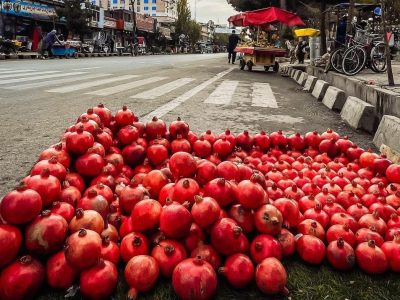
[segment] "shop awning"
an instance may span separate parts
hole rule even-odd
[[[286,25],[291,26],[305,26],[305,25],[301,18],[297,14],[284,10],[274,7],[269,7],[269,8],[252,11],[245,12],[237,15],[231,16],[228,20],[230,23],[236,26],[262,25],[267,24],[279,22]]]
[[[315,29],[311,28],[303,28],[305,29],[300,29],[294,30],[295,35],[298,37],[311,37],[316,36],[320,34],[320,30]]]

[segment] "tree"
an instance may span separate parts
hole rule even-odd
[[[190,45],[193,46],[196,42],[200,40],[201,34],[201,27],[196,21],[192,20],[190,20],[189,23],[187,35],[188,35]]]
[[[66,19],[66,24],[67,30],[73,34],[78,34],[81,36],[88,31],[88,18],[90,17],[90,13],[88,9],[82,9],[82,7],[85,7],[86,3],[84,0],[64,0],[64,7],[56,9],[57,15]]]
[[[178,36],[182,34],[188,35],[190,29],[191,17],[191,13],[187,0],[178,0],[177,3],[177,20],[175,23],[175,38],[176,40],[180,37]]]
[[[215,33],[214,38],[214,44],[220,46],[226,46],[228,44],[229,36],[228,34],[222,33]]]

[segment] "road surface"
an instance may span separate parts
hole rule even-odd
[[[57,143],[65,128],[75,122],[78,116],[101,101],[114,112],[126,104],[142,119],[147,120],[155,115],[169,122],[180,116],[190,124],[192,130],[198,133],[211,129],[219,134],[227,128],[236,134],[246,129],[253,133],[263,130],[271,132],[281,129],[289,135],[297,132],[304,133],[314,130],[323,131],[330,127],[343,135],[347,135],[358,144],[365,148],[372,147],[372,137],[364,133],[354,131],[342,122],[339,115],[329,110],[309,94],[302,92],[295,82],[278,74],[264,72],[261,68],[252,72],[240,71],[237,65],[228,64],[226,54],[212,54],[208,55],[179,55],[95,58],[60,60],[30,60],[4,61],[0,63],[0,197],[13,188],[29,171],[41,151],[51,145]]]

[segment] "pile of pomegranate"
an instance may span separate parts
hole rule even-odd
[[[107,299],[112,295],[119,279],[117,264],[123,264],[123,277],[129,287],[128,298],[132,299],[152,289],[160,276],[171,279],[174,290],[181,299],[210,299],[215,294],[218,280],[225,280],[235,289],[245,288],[252,280],[264,294],[287,294],[287,275],[281,260],[296,253],[308,264],[320,264],[325,260],[337,270],[348,271],[356,266],[368,274],[379,274],[389,270],[400,273],[400,166],[370,151],[366,151],[330,129],[323,133],[312,132],[287,136],[281,130],[268,135],[264,132],[253,135],[246,131],[235,136],[229,130],[219,135],[209,130],[197,136],[181,118],[168,125],[155,117],[144,125],[126,105],[114,115],[101,103],[80,116],[75,124],[68,128],[59,143],[43,151],[30,173],[16,189],[5,195],[0,204],[0,299],[25,299],[34,295],[46,284],[52,289],[65,290],[79,283],[81,295],[90,299]]]

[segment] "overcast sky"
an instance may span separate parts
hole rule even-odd
[[[237,13],[227,2],[227,0],[189,0],[193,19],[195,16],[195,1],[197,1],[197,22],[207,22],[212,19],[215,23],[222,24],[228,24],[227,20],[229,16],[233,15]]]

